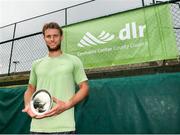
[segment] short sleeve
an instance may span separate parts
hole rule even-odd
[[[37,78],[35,70],[35,62],[33,62],[30,74],[29,80],[29,84],[33,84],[31,85],[36,86],[37,82]]]
[[[79,84],[84,81],[88,80],[88,79],[84,70],[83,64],[82,63],[80,59],[76,57],[74,65],[74,77],[76,84]]]

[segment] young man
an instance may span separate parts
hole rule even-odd
[[[48,48],[49,52],[47,56],[34,62],[33,63],[30,75],[29,84],[27,90],[24,95],[25,108],[22,110],[32,117],[31,128],[31,133],[74,133],[75,129],[74,110],[74,106],[88,95],[88,86],[87,79],[82,63],[79,58],[75,56],[67,54],[61,51],[61,42],[63,38],[63,31],[57,23],[51,22],[44,25],[43,30],[44,39]],[[31,99],[32,94],[37,90],[41,90],[39,89],[44,89],[48,90],[53,97],[54,104],[51,110],[45,114],[38,116],[33,113],[31,109],[29,104]],[[75,83],[78,84],[80,89],[75,93]]]

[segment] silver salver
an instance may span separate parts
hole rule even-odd
[[[52,98],[50,94],[47,90],[41,89],[43,90],[38,90],[33,94],[30,102],[30,106],[33,113],[37,115],[42,115],[49,111],[52,107]]]

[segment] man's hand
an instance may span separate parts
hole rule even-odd
[[[25,93],[24,94],[24,101],[25,107],[22,111],[22,112],[26,112],[30,117],[34,118],[36,116],[32,111],[30,107],[30,105],[31,97],[36,90],[36,87],[31,84],[29,84],[27,89]]]
[[[56,106],[55,106],[48,112],[43,115],[34,117],[37,118],[41,119],[39,118],[41,118],[54,116],[59,114],[69,109],[74,106],[82,100],[88,95],[88,89],[89,89],[87,81],[84,81],[80,83],[79,86],[80,88],[78,92],[69,99],[69,101],[65,102],[62,101],[54,97],[53,96],[53,100],[56,104]]]
[[[52,109],[43,115],[34,116],[36,117],[34,118],[40,119],[46,117],[56,116],[57,115],[63,112],[68,109],[69,109],[70,105],[70,103],[68,102],[64,102],[54,97],[52,98],[53,100],[56,104]]]
[[[27,105],[22,111],[22,112],[26,112],[30,117],[35,118],[36,116],[32,111],[29,105]]]

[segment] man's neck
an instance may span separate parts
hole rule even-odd
[[[51,57],[56,57],[62,55],[62,51],[60,50],[56,51],[49,51],[49,52],[48,56]]]

